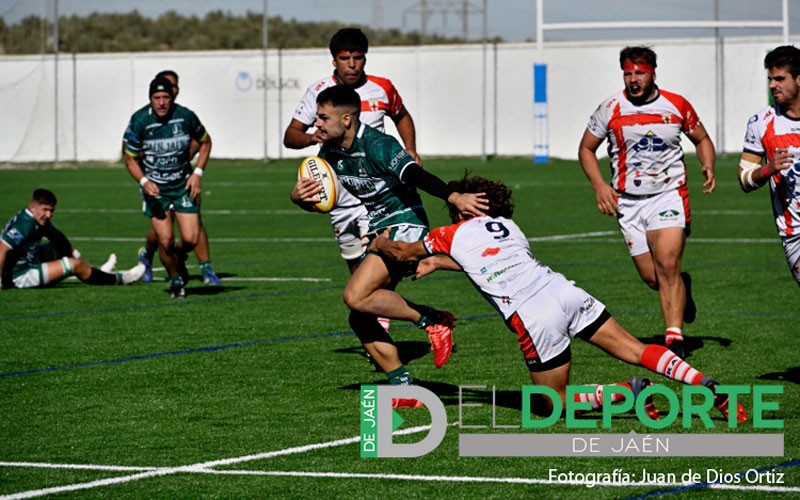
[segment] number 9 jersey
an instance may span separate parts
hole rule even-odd
[[[528,240],[517,225],[511,220],[501,217],[476,217],[451,225],[433,229],[424,239],[425,248],[429,254],[443,253],[448,255],[459,264],[465,273],[486,299],[507,319],[527,300],[541,290],[554,278],[560,275],[541,263],[532,256]]]

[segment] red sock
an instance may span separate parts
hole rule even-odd
[[[673,341],[683,341],[684,339],[681,328],[673,327],[668,327],[665,332],[665,343],[668,347]]]
[[[641,359],[641,365],[646,368],[654,372],[683,383],[694,385],[699,385],[704,375],[694,368],[688,363],[680,358],[663,346],[652,344],[646,346]]]
[[[589,385],[595,387],[594,393],[576,393],[574,396],[574,402],[590,402],[592,411],[601,407],[603,402],[604,388],[606,386],[600,385]],[[622,399],[622,395],[614,393],[612,397],[612,403],[620,401]],[[620,386],[625,386],[631,389],[630,383],[625,382],[621,382],[613,385]]]

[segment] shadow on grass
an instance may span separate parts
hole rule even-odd
[[[773,380],[785,382],[790,382],[796,384],[800,384],[800,366],[790,368],[782,372],[774,372],[768,373],[758,376],[759,379],[766,380]]]
[[[244,286],[233,286],[223,285],[221,286],[205,286],[192,288],[188,287],[185,288],[187,298],[194,296],[211,296],[229,292],[238,291],[248,288]],[[168,289],[164,289],[164,293],[168,295],[170,294],[170,290]]]
[[[684,359],[689,357],[691,353],[704,347],[707,341],[718,344],[724,347],[730,347],[734,341],[730,339],[722,337],[700,336],[693,336],[689,335],[684,338],[684,348],[685,354]],[[664,335],[655,335],[650,337],[642,337],[638,338],[643,344],[650,344],[663,345],[664,341]]]
[[[430,344],[425,341],[395,341],[395,345],[397,346],[400,359],[403,364],[408,364],[413,361],[424,357],[431,354],[432,356]],[[369,359],[363,346],[359,345],[355,345],[351,347],[335,349],[334,352],[342,354],[358,355],[364,358]],[[373,363],[374,371],[382,373],[382,370]],[[453,348],[453,353],[457,353],[455,344]],[[354,343],[358,342],[354,334]]]

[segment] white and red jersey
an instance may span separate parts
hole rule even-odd
[[[699,118],[690,103],[680,95],[658,89],[657,98],[638,106],[630,102],[623,91],[603,101],[591,117],[587,126],[588,131],[599,139],[608,139],[608,153],[611,160],[611,186],[618,191],[634,195],[650,195],[660,193],[686,185],[686,168],[683,160],[684,154],[681,145],[681,133],[690,134],[700,126]]]
[[[800,119],[789,117],[782,113],[779,106],[773,105],[765,108],[749,119],[747,126],[743,148],[744,152],[752,153],[764,158],[771,159],[776,148],[787,148],[793,156],[793,166],[770,177],[769,185],[776,224],[780,236],[785,237],[797,235],[800,231]]]
[[[361,106],[360,121],[382,132],[385,130],[384,123],[384,116],[392,118],[397,116],[403,108],[403,103],[402,99],[392,83],[389,79],[370,75],[366,75],[365,80],[358,86],[354,88],[361,98]],[[291,117],[306,125],[312,126],[316,118],[317,106],[316,97],[325,89],[340,83],[335,75],[331,75],[317,81],[309,87]]]
[[[482,294],[506,320],[526,302],[525,301],[537,294],[556,276],[560,275],[538,261],[532,256],[528,240],[517,225],[511,220],[505,218],[475,217],[452,225],[435,228],[424,238],[425,249],[431,254],[443,253],[448,255],[459,264],[465,273]]]
[[[403,100],[389,79],[370,75],[366,75],[365,79],[361,84],[354,88],[361,98],[361,110],[359,119],[363,123],[382,132],[385,132],[384,119],[386,115],[392,118],[397,116],[403,108]],[[316,119],[317,107],[317,96],[328,87],[341,84],[334,73],[317,81],[308,88],[293,114],[292,118],[297,120],[311,127]],[[361,206],[361,202],[346,189],[340,189],[336,207],[329,213],[334,227],[347,225],[349,221],[365,215],[367,211]],[[354,210],[362,212],[357,214]]]

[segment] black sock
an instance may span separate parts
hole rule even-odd
[[[84,282],[91,285],[116,285],[118,282],[118,275],[114,273],[107,273],[102,271],[97,268],[92,268],[90,276]]]

